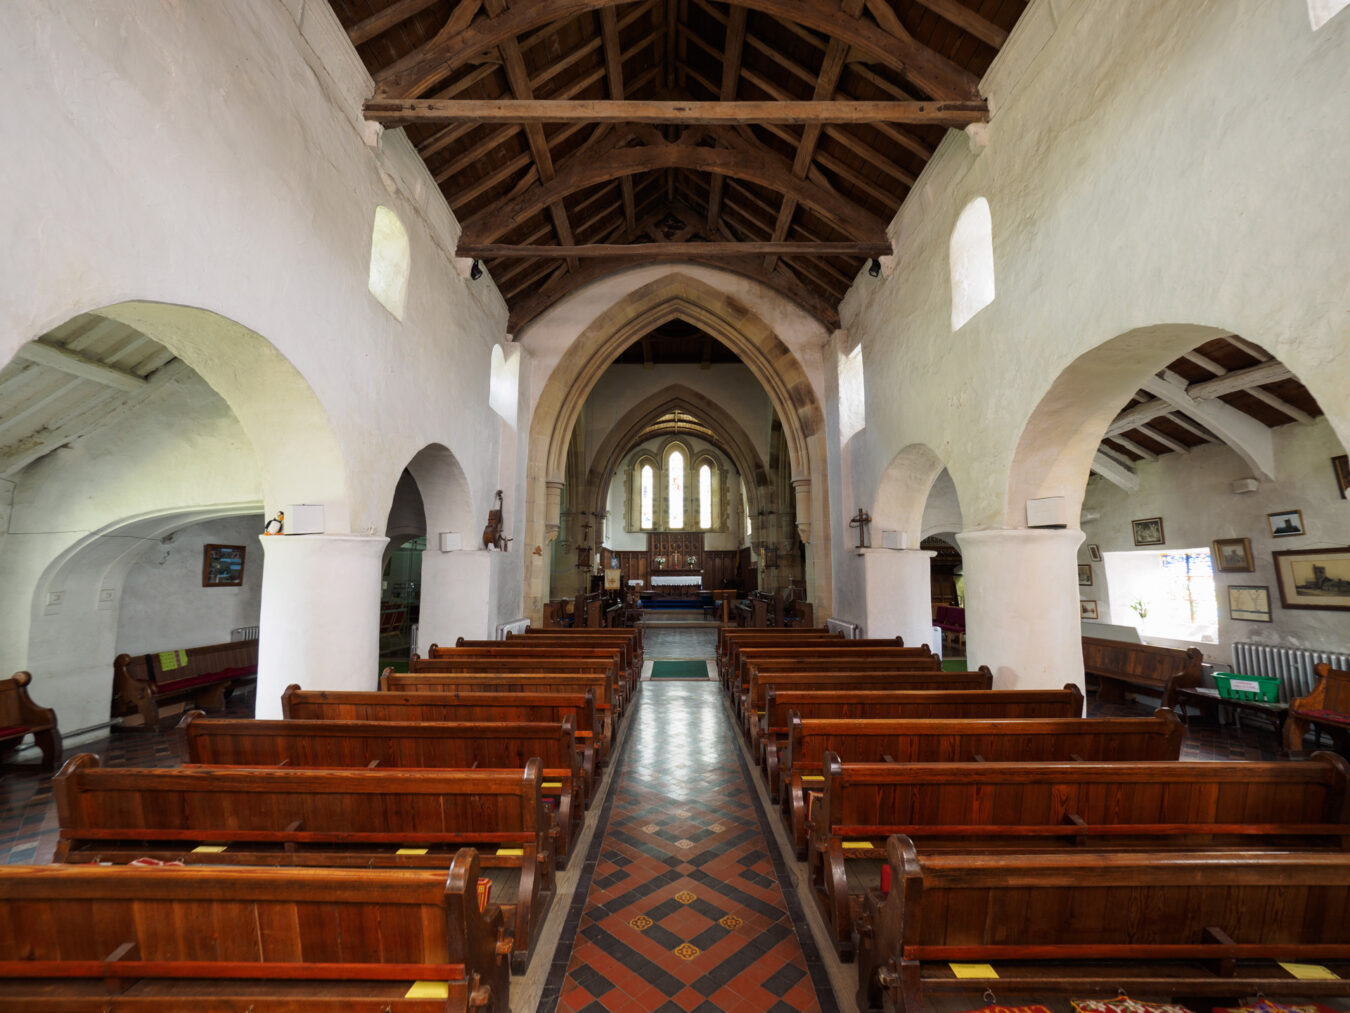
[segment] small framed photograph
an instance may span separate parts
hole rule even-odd
[[[1092,568],[1091,564],[1078,564],[1077,568],[1078,572],[1078,582],[1079,586],[1092,586],[1093,580]]]
[[[242,586],[246,546],[240,545],[206,544],[204,548],[203,579],[202,587],[235,587]]]
[[[1080,619],[1085,619],[1096,620],[1099,618],[1098,611],[1098,602],[1095,600],[1080,600]]]
[[[1092,562],[1101,562],[1102,559],[1099,545],[1094,543],[1090,543],[1086,546],[1089,558]]]
[[[1215,569],[1222,572],[1252,572],[1254,568],[1250,540],[1245,538],[1215,540],[1212,544]]]
[[[1267,514],[1268,522],[1272,537],[1279,537],[1300,536],[1305,534],[1302,517],[1299,509]]]
[[[1347,499],[1347,492],[1350,488],[1350,454],[1344,454],[1331,458],[1331,461],[1340,498]]]
[[[1132,520],[1133,541],[1136,546],[1160,545],[1164,543],[1164,534],[1163,521],[1161,517]]]
[[[1269,590],[1268,586],[1254,586],[1228,585],[1228,595],[1230,618],[1234,620],[1260,622],[1271,622]]]
[[[1281,551],[1272,553],[1282,605],[1287,609],[1305,609],[1350,611],[1350,545],[1330,548]]]

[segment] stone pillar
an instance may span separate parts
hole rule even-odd
[[[862,557],[866,608],[864,635],[869,638],[885,638],[901,636],[906,646],[932,645],[931,560],[937,553],[929,550],[908,550],[877,548],[854,549]]]
[[[388,539],[382,536],[329,535],[260,536],[265,555],[261,602],[256,714],[257,718],[280,718],[282,691],[294,682],[307,689],[370,690],[377,688],[382,554]]]
[[[431,643],[452,647],[458,637],[469,639],[491,639],[495,632],[490,621],[491,563],[494,553],[484,549],[443,552],[429,546],[424,552],[422,562],[422,589],[420,601],[417,651],[425,657]]]
[[[1076,573],[1077,549],[1085,535],[1078,529],[1023,529],[974,530],[957,534],[964,572],[968,667],[987,665],[994,671],[994,689],[1058,689],[1071,682],[1082,689],[1084,681]]]

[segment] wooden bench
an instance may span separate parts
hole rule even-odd
[[[965,613],[964,607],[951,605],[937,605],[933,619],[933,625],[940,629],[945,639],[949,637],[955,645],[960,646],[964,641],[966,632]]]
[[[599,722],[592,687],[576,693],[427,692],[405,693],[358,691],[303,690],[293,683],[282,694],[283,719],[338,720],[459,721],[534,721],[560,722],[570,715],[584,750],[593,750],[593,766],[598,770],[608,759],[610,745]]]
[[[607,650],[616,648],[619,652],[619,663],[627,682],[635,685],[641,674],[642,660],[634,639],[622,631],[598,630],[582,631],[583,636],[542,634],[528,638],[511,638],[501,641],[458,639],[455,648],[441,648],[433,643],[428,653],[428,658],[453,657],[449,652],[465,648],[486,649],[490,651],[524,649],[534,652],[541,658],[549,657],[552,650],[581,648]]]
[[[521,672],[612,671],[614,676],[616,712],[621,713],[637,691],[637,677],[623,665],[620,651],[616,648],[605,649],[564,647],[547,649],[504,644],[500,646],[481,648],[437,648],[437,656],[425,658],[413,656],[408,669],[413,672],[481,672],[500,671]]]
[[[1062,690],[989,690],[992,676],[987,667],[975,672],[941,673],[959,677],[938,690],[925,683],[929,673],[917,673],[914,687],[856,691],[843,686],[831,687],[828,682],[818,690],[802,691],[784,688],[780,699],[778,684],[767,686],[768,702],[764,716],[761,763],[773,802],[778,800],[780,755],[788,740],[790,713],[797,713],[803,720],[912,719],[971,719],[1070,718],[1083,716],[1083,696],[1076,686],[1068,685]]]
[[[625,635],[629,637],[634,646],[639,662],[643,658],[644,652],[643,631],[641,627],[625,627],[617,629],[591,630],[586,628],[554,629],[527,627],[523,633],[507,632],[503,642],[510,643],[514,641],[518,642],[522,636],[527,644],[535,637],[546,636],[562,636],[584,641],[586,637],[600,636]]]
[[[1173,712],[1161,708],[1150,718],[980,719],[906,719],[805,720],[790,714],[786,754],[780,752],[781,813],[792,834],[799,861],[807,858],[808,793],[820,791],[825,753],[836,753],[844,763],[914,763],[982,761],[1130,760],[1177,760],[1183,739],[1183,728]]]
[[[1315,762],[1142,762],[887,764],[842,764],[836,754],[825,756],[823,791],[810,818],[808,860],[813,896],[833,932],[837,950],[845,961],[852,957],[854,924],[866,894],[879,888],[887,837],[898,832],[911,838],[923,854],[941,851],[1039,850],[1081,847],[1174,850],[1178,847],[1342,847],[1350,845],[1350,764],[1331,753],[1319,753]],[[868,950],[884,953],[891,945],[889,941]],[[860,969],[861,981],[871,976]]]
[[[61,760],[62,742],[54,709],[38,707],[30,698],[27,689],[32,679],[31,673],[19,670],[11,678],[0,680],[0,762],[19,749],[24,738],[31,734],[42,755],[41,769],[53,770]]]
[[[837,644],[845,639],[841,633],[833,632],[823,627],[784,628],[780,630],[728,627],[721,627],[718,631],[715,652],[720,680],[726,686],[728,669],[735,644],[750,645],[756,643],[766,646],[778,644],[788,645],[794,642],[802,642],[802,638],[828,638]]]
[[[511,959],[514,972],[524,973],[555,890],[553,821],[543,806],[541,764],[531,760],[522,771],[226,769],[102,769],[96,756],[84,753],[71,759],[53,780],[60,830],[55,862],[124,864],[145,857],[188,864],[379,868],[447,868],[460,847],[473,846],[514,942]]]
[[[558,831],[557,864],[562,868],[570,857],[572,840],[580,828],[588,787],[572,723],[472,723],[206,719],[199,710],[187,713],[178,727],[183,740],[182,755],[187,763],[254,767],[355,768],[523,769],[533,757],[543,762],[544,797],[555,799]]]
[[[1082,644],[1085,673],[1098,677],[1098,700],[1119,700],[1126,685],[1160,697],[1162,707],[1174,707],[1176,688],[1198,686],[1201,681],[1203,654],[1193,646],[1183,651],[1162,647],[1089,637],[1082,637]]]
[[[1291,701],[1284,731],[1286,747],[1291,754],[1302,753],[1304,739],[1312,725],[1316,724],[1331,731],[1339,749],[1343,752],[1350,752],[1350,712],[1350,671],[1334,669],[1327,663],[1319,663],[1313,669],[1319,680],[1310,694]]]
[[[952,995],[977,996],[992,988],[1003,994],[1086,996],[1123,993],[1154,998],[1263,995],[1272,998],[1350,995],[1350,851],[1277,852],[1213,851],[1198,854],[1067,850],[1037,853],[927,853],[899,834],[886,844],[893,886],[886,902],[867,908],[876,941],[887,939],[890,949],[869,958],[870,978],[859,985],[859,1009],[881,1010],[886,996],[901,1013],[919,1013],[927,1000]],[[1278,961],[1325,965],[1337,980],[1296,980]],[[949,962],[991,964],[998,977],[956,978]]]
[[[476,1010],[509,1013],[508,939],[503,936],[501,910],[491,903],[484,913],[477,899],[478,855],[465,848],[442,870],[362,870],[196,867],[0,866],[0,965],[6,1010],[96,1011],[287,1010],[422,1013]],[[416,981],[448,983],[448,992],[431,999],[404,998]]]
[[[120,727],[154,731],[160,723],[160,706],[171,700],[186,700],[189,707],[223,709],[228,695],[239,684],[256,679],[259,641],[254,639],[134,656],[123,654],[115,658],[112,717],[128,717]]]
[[[602,747],[596,751],[607,756],[612,752],[616,730],[616,715],[612,704],[615,694],[613,673],[609,671],[598,672],[524,673],[497,672],[453,673],[428,672],[396,673],[387,668],[381,675],[381,692],[402,693],[489,693],[536,694],[556,692],[576,694],[589,692],[593,695]]]

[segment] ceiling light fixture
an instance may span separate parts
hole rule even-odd
[[[483,269],[479,260],[474,259],[470,271],[470,279],[476,281],[482,277]]]
[[[880,260],[872,257],[868,270],[869,275],[874,278],[879,277],[881,272],[881,264]]]

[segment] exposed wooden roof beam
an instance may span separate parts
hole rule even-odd
[[[611,100],[619,101],[624,99],[623,60],[620,43],[617,13],[613,7],[605,7],[600,13],[606,72]],[[626,226],[631,229],[635,226],[635,208],[632,176],[625,176],[620,179],[621,196]]]
[[[1188,395],[1199,400],[1210,399],[1241,390],[1250,390],[1261,386],[1295,378],[1293,372],[1277,360],[1268,360],[1259,365],[1233,371],[1228,371],[1214,379],[1188,384],[1186,390]]]
[[[1001,48],[1007,40],[1008,33],[957,0],[916,0],[919,4],[951,23],[996,49]],[[901,24],[886,0],[868,0],[867,6],[882,27],[890,31]]]
[[[1179,412],[1171,412],[1163,417],[1175,425],[1189,432],[1193,435],[1207,442],[1215,442],[1217,438],[1214,434]]]
[[[1256,419],[1221,401],[1210,399],[1200,401],[1191,396],[1184,381],[1165,372],[1164,376],[1151,376],[1141,388],[1174,408],[1197,420],[1217,435],[1247,462],[1257,477],[1267,481],[1273,480],[1275,472],[1274,447],[1270,429]]]
[[[56,369],[84,380],[90,380],[106,386],[125,391],[139,391],[148,383],[147,379],[115,368],[62,347],[34,341],[20,347],[15,357],[37,364]]]
[[[1295,421],[1305,424],[1310,424],[1316,421],[1314,417],[1275,395],[1258,387],[1247,389],[1247,393],[1288,416]]]
[[[449,24],[426,43],[376,74],[377,96],[413,98],[421,96],[478,53],[489,50],[548,23],[624,2],[620,0],[534,0],[489,17],[477,16],[467,28],[452,30]],[[827,0],[739,0],[743,6],[825,33],[853,46],[912,80],[935,98],[955,100],[979,98],[975,76],[907,35],[898,36],[868,21],[840,18],[838,7]]]
[[[413,17],[435,4],[439,0],[398,0],[382,10],[362,20],[348,30],[348,36],[354,47],[362,44]],[[461,28],[467,25],[477,11],[482,0],[464,0],[451,16],[452,21],[458,16],[462,23]]]
[[[455,256],[478,259],[508,258],[553,259],[576,257],[589,259],[626,257],[638,254],[655,260],[706,259],[741,256],[818,256],[877,257],[891,254],[893,248],[889,243],[823,242],[814,241],[798,242],[773,240],[766,242],[730,243],[666,241],[629,245],[583,244],[566,247],[526,244],[460,244]]]
[[[1234,334],[1226,335],[1224,339],[1255,358],[1260,362],[1271,361],[1273,357],[1270,353],[1260,346]]]
[[[748,11],[744,6],[731,6],[726,23],[726,36],[723,52],[723,74],[719,91],[719,100],[729,102],[735,99],[740,76],[745,42]],[[714,228],[719,215],[725,177],[715,172],[711,178],[706,222],[709,229]]]
[[[1150,461],[1158,461],[1158,455],[1135,442],[1121,435],[1117,435],[1113,437],[1114,441],[1123,446],[1140,457]]]
[[[1100,448],[1094,456],[1091,467],[1091,471],[1101,476],[1129,493],[1137,492],[1139,485],[1138,475],[1132,467],[1103,452],[1108,448]]]
[[[1165,446],[1174,451],[1184,454],[1189,454],[1191,448],[1149,425],[1142,425],[1137,428],[1142,434],[1152,440]]]

